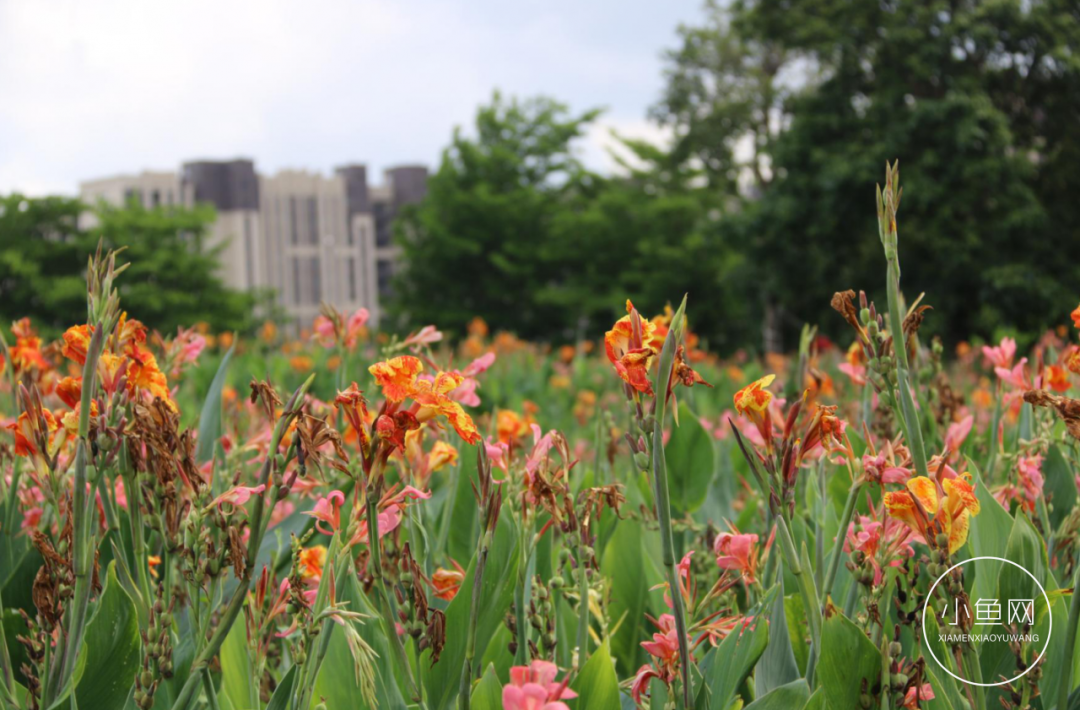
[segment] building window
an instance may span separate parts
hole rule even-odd
[[[315,245],[320,244],[320,230],[319,207],[317,198],[309,198],[309,236],[310,244]]]
[[[308,266],[310,282],[309,286],[310,290],[310,296],[309,305],[316,305],[320,303],[322,299],[321,276],[319,257],[308,257]]]
[[[151,205],[154,207],[159,207],[161,204],[161,195],[160,191],[156,189],[151,192]]]
[[[296,197],[290,197],[288,203],[288,207],[290,226],[290,243],[296,246],[299,242],[299,229]]]
[[[347,262],[347,268],[348,296],[349,301],[354,302],[358,299],[357,298],[356,259],[353,257],[348,257]]]
[[[292,301],[294,305],[301,305],[300,265],[300,258],[294,257],[291,259],[292,263],[292,293],[293,297]]]
[[[376,246],[381,247],[390,246],[392,242],[392,227],[393,215],[389,205],[384,202],[376,202],[373,207],[376,235]]]

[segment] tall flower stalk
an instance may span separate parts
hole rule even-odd
[[[656,392],[654,420],[652,424],[652,469],[656,512],[661,536],[662,558],[666,578],[671,591],[672,606],[678,635],[680,664],[682,679],[682,707],[692,708],[693,691],[689,642],[687,635],[687,619],[679,584],[673,539],[669,488],[663,436],[667,407],[667,396],[670,390],[676,352],[683,337],[686,300],[685,296],[673,318],[661,352],[656,378]]]

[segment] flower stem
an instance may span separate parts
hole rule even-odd
[[[825,577],[821,595],[825,600],[829,597],[836,577],[843,552],[843,543],[857,503],[857,499],[862,487],[863,481],[860,475],[855,481],[848,495],[841,518],[836,541],[829,562],[829,566]]]
[[[256,559],[265,531],[263,520],[266,494],[257,495],[251,519],[252,534],[249,543],[244,571],[214,633],[193,662],[187,679],[172,706],[172,710],[185,710],[190,704],[202,676],[201,670],[209,665],[220,648],[245,603]],[[260,484],[265,485],[269,482],[274,460],[284,434],[289,425],[299,412],[299,404],[315,379],[313,374],[297,389],[287,403],[274,429],[269,449],[260,474]],[[270,497],[275,500],[279,489],[275,485],[270,492]]]
[[[687,622],[675,561],[667,473],[663,437],[668,392],[671,380],[675,352],[682,335],[686,297],[671,321],[671,326],[662,350],[657,375],[655,420],[652,426],[652,468],[656,510],[661,538],[662,560],[669,586],[678,637],[683,690],[681,701],[682,707],[691,708],[694,695],[690,667],[691,660],[687,630]]]
[[[482,531],[477,554],[477,560],[474,570],[473,588],[470,603],[470,610],[469,623],[467,631],[465,655],[460,682],[459,701],[458,706],[460,710],[469,710],[471,705],[471,694],[473,667],[476,645],[476,630],[480,611],[483,577],[489,552],[492,536],[491,532],[486,529]]]
[[[1072,671],[1078,624],[1080,624],[1080,555],[1078,555],[1075,567],[1073,582],[1073,587],[1066,630],[1066,639],[1062,664],[1062,675],[1058,691],[1058,699],[1057,708],[1063,710],[1068,707],[1068,700],[1072,687]]]

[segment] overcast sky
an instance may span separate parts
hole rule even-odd
[[[75,193],[80,180],[148,169],[173,170],[185,159],[252,157],[262,172],[294,167],[326,172],[344,162],[365,162],[378,181],[385,167],[410,161],[435,165],[455,126],[470,124],[477,105],[489,99],[494,88],[522,97],[543,93],[560,99],[576,110],[605,107],[604,119],[580,148],[589,164],[601,170],[611,166],[602,147],[610,126],[634,136],[661,137],[645,119],[662,86],[662,51],[675,45],[677,25],[700,17],[701,0],[215,0],[0,0],[0,194],[16,190],[29,194]]]

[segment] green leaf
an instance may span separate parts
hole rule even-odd
[[[475,660],[482,659],[490,641],[501,624],[511,603],[517,578],[518,554],[518,533],[512,517],[504,511],[500,517],[490,550],[482,582],[480,611],[476,631]],[[458,593],[446,608],[447,640],[439,661],[429,670],[425,669],[424,678],[431,709],[435,710],[449,708],[459,689],[461,672],[464,666],[466,637],[469,620],[476,560],[474,556]],[[430,665],[430,654],[426,650],[418,662]],[[467,495],[472,498],[471,490]]]
[[[220,649],[221,675],[221,688],[219,693],[223,698],[227,698],[234,710],[259,710],[258,706],[253,706],[253,698],[257,700],[248,644],[246,626],[242,623],[234,623]]]
[[[98,601],[95,614],[87,625],[76,671],[75,696],[78,707],[105,710],[119,710],[123,708],[133,684],[139,665],[141,650],[137,613],[133,602],[118,582],[114,563],[109,565],[105,587]]]
[[[838,610],[830,606],[822,627],[821,655],[817,668],[818,677],[832,708],[856,708],[860,706],[859,698],[864,679],[871,693],[879,683],[881,668],[880,652],[864,633]]]
[[[1077,490],[1072,469],[1060,450],[1057,446],[1050,446],[1042,468],[1045,480],[1044,492],[1053,509],[1049,515],[1052,528],[1057,528],[1072,509],[1077,499]]]
[[[573,683],[573,689],[578,695],[576,708],[616,708],[620,707],[619,683],[611,660],[609,642],[606,640],[589,659]]]
[[[282,678],[267,706],[266,710],[289,710],[290,703],[294,694],[294,687],[296,682],[297,666],[293,665]]]
[[[976,556],[1005,557],[1008,538],[1013,526],[1013,518],[991,494],[970,457],[967,464],[975,479],[976,495],[980,503],[980,512],[971,519],[969,540]],[[985,560],[978,562],[980,574],[976,575],[973,591],[974,598],[990,598],[996,593],[998,571],[1002,563],[992,560]]]
[[[226,383],[228,367],[235,348],[235,343],[223,357],[203,404],[199,420],[196,459],[197,463],[203,464],[213,459],[215,446],[222,435],[222,392]]]
[[[680,513],[694,512],[705,502],[715,469],[715,455],[713,439],[701,424],[696,414],[683,402],[678,405],[678,425],[672,427],[671,436],[664,448],[670,487],[670,500],[673,511]]]
[[[823,688],[819,687],[811,696],[805,705],[803,710],[829,710],[829,706]]]
[[[611,639],[611,650],[619,665],[620,672],[624,677],[633,674],[641,666],[641,658],[644,652],[640,645],[643,634],[643,619],[648,606],[648,590],[661,579],[651,560],[645,553],[642,541],[642,526],[626,520],[617,526],[603,554],[601,561],[601,571],[611,582],[610,619],[619,625]]]
[[[769,623],[769,640],[758,667],[755,677],[755,689],[759,695],[764,695],[775,689],[787,686],[801,677],[801,673],[797,664],[787,624],[781,562],[778,587],[768,615]]]
[[[777,687],[763,695],[746,707],[746,710],[802,710],[810,697],[810,691],[805,679],[799,679],[790,683]]]
[[[702,664],[705,682],[698,696],[696,705],[699,710],[725,710],[732,701],[740,686],[746,679],[766,648],[769,634],[768,626],[763,616],[757,616],[749,626],[729,634],[718,647],[709,652]]]
[[[377,612],[360,587],[355,575],[349,575],[339,601],[347,601],[346,610],[359,612],[368,616],[357,628],[359,635],[368,643],[378,656],[375,660],[375,679],[376,699],[381,710],[396,710],[405,708],[405,702],[396,683],[391,650]],[[343,707],[354,708],[365,708],[356,678],[354,662],[345,635],[337,624],[332,624],[329,646],[316,680],[312,701],[313,706],[323,700],[329,708]]]
[[[472,692],[470,706],[472,710],[502,710],[502,685],[497,676],[493,665],[489,665],[483,676]]]

